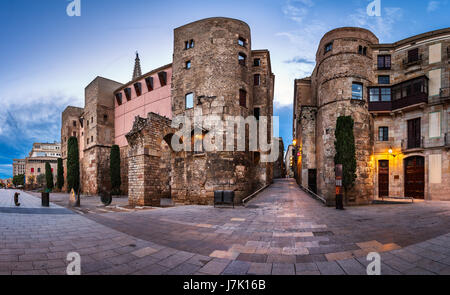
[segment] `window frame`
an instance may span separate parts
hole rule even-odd
[[[324,54],[325,54],[333,50],[333,42],[328,42],[330,43],[325,44],[324,49]]]
[[[190,92],[185,94],[185,110],[193,109],[194,107],[194,99],[195,97],[193,92]],[[191,100],[192,106],[190,107],[188,107],[188,96],[192,98],[192,102]]]
[[[390,81],[390,75],[378,75],[378,84],[381,85],[387,85],[391,84]],[[387,81],[387,83],[382,83],[380,82],[380,78],[387,78],[388,83]]]
[[[387,126],[379,126],[378,129],[378,141],[383,142],[388,142],[389,140],[389,127]]]
[[[258,72],[257,74],[254,74],[254,81],[253,85],[256,86],[260,86],[261,84],[261,76]]]
[[[390,70],[392,66],[392,59],[391,54],[381,54],[377,56],[377,69],[380,70]],[[382,64],[380,67],[380,57],[382,60]]]
[[[253,65],[255,67],[260,67],[261,65],[261,59],[259,58],[254,58]]]
[[[364,87],[363,83],[359,82],[352,82],[352,89],[351,87],[352,97],[351,95],[352,100],[364,100]],[[359,85],[361,88],[361,98],[355,98],[353,88],[354,85]]]
[[[242,107],[247,108],[247,92],[246,90],[241,88],[240,90],[239,88],[239,105]]]
[[[239,65],[244,66],[246,66],[247,55],[245,53],[241,52],[239,52],[238,55],[238,61]]]

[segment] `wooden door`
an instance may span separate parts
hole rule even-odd
[[[316,178],[317,170],[315,169],[308,169],[308,185],[309,189],[315,193],[317,193],[317,187]]]
[[[389,195],[389,161],[387,160],[380,160],[379,163],[378,184],[379,182],[379,197],[381,198],[390,196]]]
[[[405,197],[410,197],[418,199],[424,199],[424,157],[416,156],[405,159]]]

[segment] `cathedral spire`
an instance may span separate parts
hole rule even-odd
[[[137,51],[136,52],[136,56],[134,69],[133,74],[132,80],[134,80],[139,77],[143,75],[142,74],[141,68],[139,55]]]

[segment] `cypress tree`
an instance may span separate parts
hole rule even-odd
[[[337,120],[335,134],[335,147],[336,153],[334,159],[335,164],[343,164],[343,184],[345,195],[347,195],[347,191],[352,188],[355,182],[356,176],[356,164],[355,145],[355,141],[353,131],[354,121],[351,116],[340,116]]]
[[[46,186],[47,189],[52,190],[54,187],[53,176],[53,172],[51,171],[51,167],[49,162],[46,162],[45,167]]]
[[[78,143],[77,138],[72,136],[68,141],[67,174],[67,188],[69,193],[73,187],[76,194],[79,190],[80,184],[80,177],[79,158],[79,154]]]
[[[118,145],[113,145],[111,149],[110,156],[110,174],[111,180],[112,194],[118,195],[120,192],[121,179],[120,170],[120,150]]]
[[[62,158],[58,158],[57,163],[57,187],[60,191],[64,185],[64,171]]]

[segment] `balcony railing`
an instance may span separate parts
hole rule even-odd
[[[405,68],[416,65],[420,65],[422,63],[423,59],[423,58],[422,54],[419,54],[417,58],[418,59],[413,59],[407,58],[403,59],[403,64],[404,68]]]
[[[446,132],[448,133],[445,133],[444,138],[444,142],[446,147],[450,147],[450,132]]]
[[[392,101],[392,108],[393,110],[398,109],[417,104],[422,103],[427,103],[428,101],[428,94],[424,93],[420,93],[413,95]]]
[[[406,152],[410,150],[421,149],[425,148],[424,147],[424,137],[422,136],[420,140],[420,142],[413,144],[408,144],[408,139],[402,139],[401,144],[401,146],[402,152]]]

